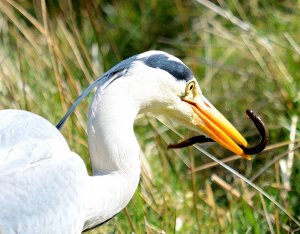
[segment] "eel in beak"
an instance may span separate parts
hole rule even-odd
[[[212,138],[207,137],[203,135],[195,136],[183,141],[176,144],[170,144],[167,148],[181,148],[189,146],[198,143],[212,142],[214,141],[218,143],[234,153],[243,157],[251,161],[250,155],[256,154],[262,152],[265,148],[268,143],[269,137],[269,133],[267,128],[261,119],[251,110],[246,110],[246,113],[255,125],[261,137],[260,142],[256,145],[252,147],[249,147],[247,142],[244,138],[236,129],[202,94],[193,100],[182,98],[182,100],[188,103],[192,108],[198,121],[195,122],[200,128],[204,132]]]

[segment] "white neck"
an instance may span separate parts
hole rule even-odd
[[[102,91],[100,87],[97,91],[90,109],[88,123],[88,133],[90,154],[94,176],[89,178],[88,183],[90,187],[87,191],[87,201],[88,205],[86,221],[84,229],[92,227],[103,222],[122,210],[128,203],[132,197],[138,185],[140,174],[140,168],[139,147],[133,129],[134,120],[139,111],[139,105],[133,102],[127,92],[121,91],[125,88],[118,89],[117,85],[112,89],[108,88]]]
[[[88,189],[87,201],[88,207],[85,228],[92,227],[110,218],[123,209],[128,203],[132,197],[138,185],[140,174],[140,168],[139,147],[133,129],[134,120],[139,112],[146,112],[150,111],[154,114],[162,114],[171,116],[172,113],[178,113],[177,107],[181,105],[181,99],[178,97],[185,91],[185,82],[178,82],[168,73],[157,69],[148,67],[141,62],[134,63],[134,68],[124,76],[114,81],[108,86],[102,84],[96,92],[89,112],[88,125],[88,129],[89,147],[94,177],[90,178],[88,182],[90,189]],[[173,96],[177,93],[179,96]]]

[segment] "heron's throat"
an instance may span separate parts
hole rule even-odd
[[[90,178],[87,200],[92,201],[93,206],[88,206],[87,209],[86,221],[84,229],[88,229],[97,225],[112,217],[126,206],[132,197],[137,187],[140,176],[140,168],[139,147],[133,129],[133,124],[138,111],[136,107],[126,95],[122,95],[111,92],[101,92],[98,90],[95,95],[89,112],[88,125],[88,136],[91,162],[94,176]]]
[[[139,147],[133,129],[134,120],[139,111],[138,106],[131,100],[130,96],[124,94],[111,92],[103,92],[97,91],[89,112],[88,134],[92,165],[94,174],[104,174],[118,172],[123,172],[137,175],[140,171]]]

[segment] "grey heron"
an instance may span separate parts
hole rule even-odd
[[[179,59],[167,53],[159,51],[150,51],[129,58],[116,65],[98,79],[85,90],[62,120],[57,127],[61,128],[67,118],[79,103],[93,88],[97,87],[88,115],[88,139],[93,176],[89,176],[84,163],[78,155],[71,151],[66,141],[58,129],[44,118],[29,112],[18,110],[0,110],[0,233],[80,233],[84,230],[92,228],[106,221],[122,210],[128,203],[132,197],[138,185],[140,176],[140,149],[133,130],[134,120],[139,113],[151,112],[155,115],[163,115],[195,131],[204,133],[218,143],[234,153],[247,158],[242,148],[247,146],[246,140],[204,96],[191,70]]]

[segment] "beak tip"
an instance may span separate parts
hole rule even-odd
[[[244,154],[242,155],[240,155],[249,161],[253,160],[252,159],[251,156]]]
[[[241,141],[238,143],[244,147],[248,147],[249,144],[248,143],[243,137],[240,137],[243,139],[238,139]]]

